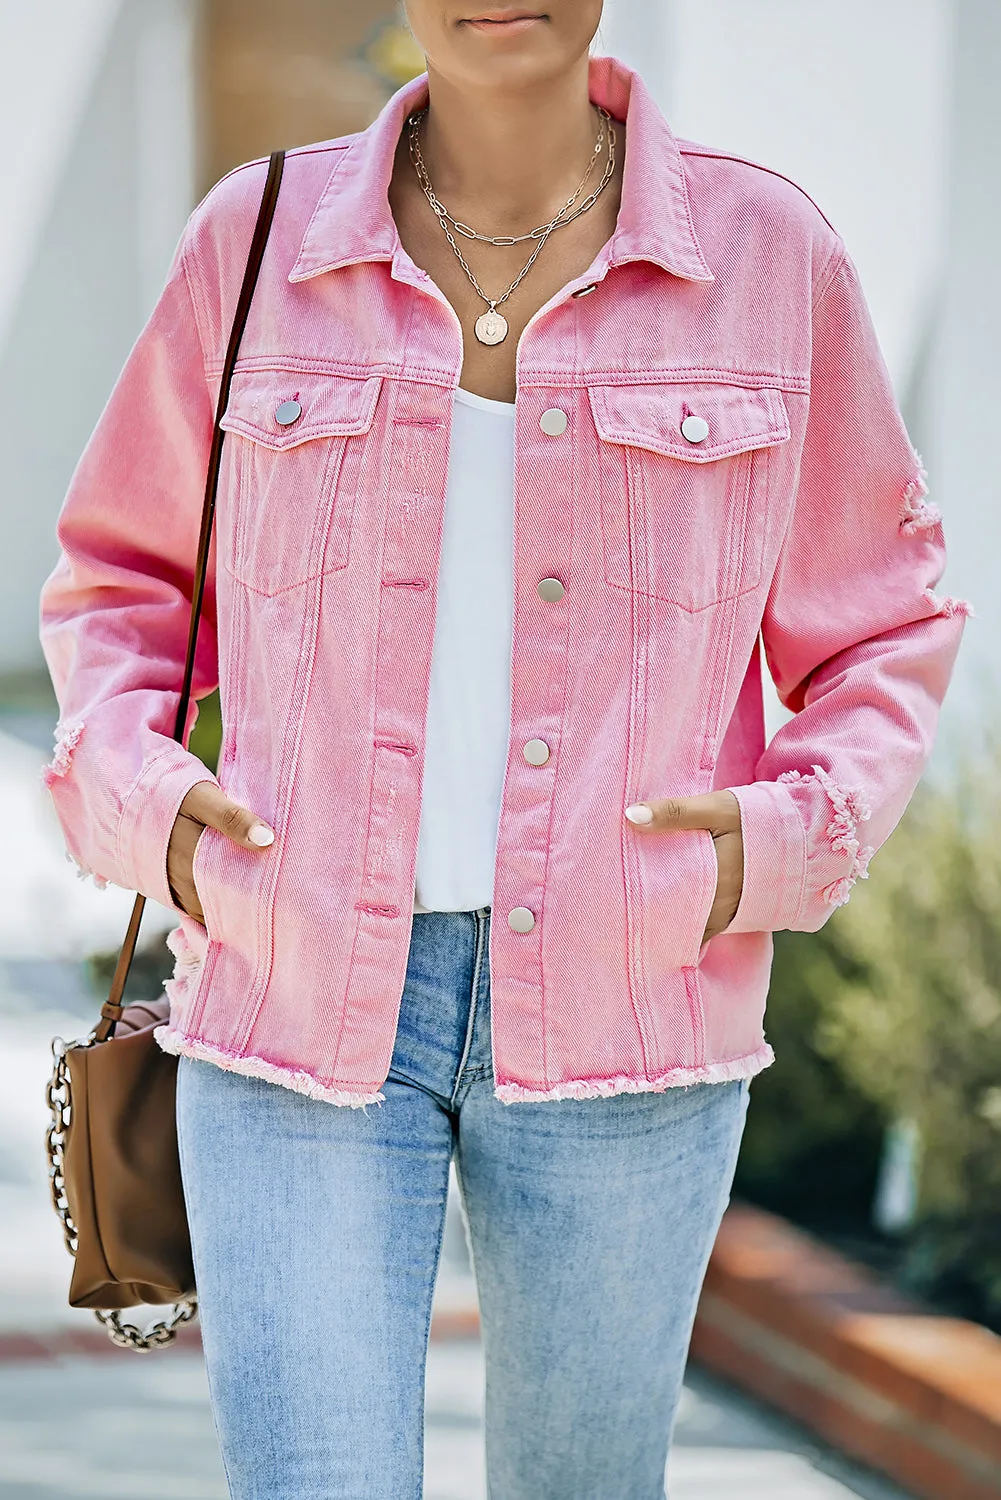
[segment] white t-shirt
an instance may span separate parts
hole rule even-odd
[[[490,400],[457,388],[454,401],[427,722],[414,910],[472,910],[492,905],[496,843],[509,738],[513,609],[514,404]]]

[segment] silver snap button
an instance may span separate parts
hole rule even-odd
[[[303,408],[297,400],[292,399],[282,403],[275,411],[275,421],[282,426],[292,426],[302,415]]]
[[[544,411],[540,419],[540,429],[547,435],[558,436],[564,433],[568,425],[568,417],[566,412],[558,408],[554,408]]]
[[[695,444],[703,442],[709,436],[709,427],[704,418],[690,414],[683,421],[681,425],[682,434],[688,442]]]
[[[563,599],[565,592],[564,586],[560,580],[553,578],[544,578],[537,586],[537,591],[541,599],[547,602],[558,602]]]
[[[524,759],[531,765],[540,766],[546,764],[550,757],[550,750],[546,742],[540,739],[532,739],[523,746]]]
[[[508,913],[508,923],[512,930],[521,933],[528,933],[534,928],[535,918],[530,909],[523,907],[516,907]]]

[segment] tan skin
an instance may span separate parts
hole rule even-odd
[[[600,19],[603,0],[544,0],[545,10],[528,5],[489,2],[477,10],[475,0],[406,0],[407,20],[428,61],[430,109],[422,127],[422,151],[436,194],[454,216],[487,235],[521,234],[549,220],[577,187],[594,147],[600,120],[588,96],[588,50]],[[522,285],[501,308],[511,327],[503,343],[486,347],[474,337],[473,324],[486,306],[467,279],[422,191],[410,159],[406,127],[401,134],[388,199],[404,250],[431,278],[457,313],[463,332],[462,388],[493,400],[515,401],[517,343],[528,322],[567,282],[584,274],[613,232],[619,207],[626,140],[624,125],[616,121],[616,171],[594,206],[568,227],[554,231]],[[743,850],[738,802],[733,793],[723,790],[699,796],[646,801],[649,822],[628,821],[639,837],[664,836],[676,830],[705,830],[712,836],[718,864],[717,891],[703,940],[722,932],[736,914],[743,882]],[[200,921],[204,920],[192,872],[195,847],[205,826],[212,826],[260,858],[274,837],[262,821],[206,780],[186,795],[171,835],[167,859],[168,877],[179,906]],[[462,239],[459,244],[483,290],[499,297],[522,269],[536,242],[500,247]],[[596,163],[585,193],[597,185],[605,166],[605,151]]]

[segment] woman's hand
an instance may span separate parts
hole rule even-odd
[[[692,797],[667,799],[636,804],[625,811],[628,819],[644,831],[706,830],[712,835],[717,861],[717,884],[715,897],[703,938],[703,943],[722,932],[736,915],[742,892],[743,880],[743,848],[739,804],[734,794],[726,789]],[[638,811],[647,814],[643,819],[631,816]]]
[[[186,795],[175,820],[168,845],[167,858],[168,882],[176,904],[189,915],[204,925],[204,915],[193,878],[193,859],[196,846],[205,826],[212,826],[241,847],[259,851],[273,843],[275,834],[260,818],[227,797],[215,783],[207,781],[196,784]]]

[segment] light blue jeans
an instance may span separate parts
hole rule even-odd
[[[233,1500],[420,1500],[423,1478],[424,1378],[432,1300],[444,1227],[450,1161],[454,1155],[480,1299],[486,1369],[486,1457],[490,1500],[663,1500],[667,1453],[700,1286],[730,1189],[747,1105],[746,1081],[601,1098],[502,1104],[492,1094],[488,944],[490,907],[474,911],[417,913],[386,1100],[363,1110],[332,1105],[198,1061],[180,1059],[178,1125],[212,1405]]]

